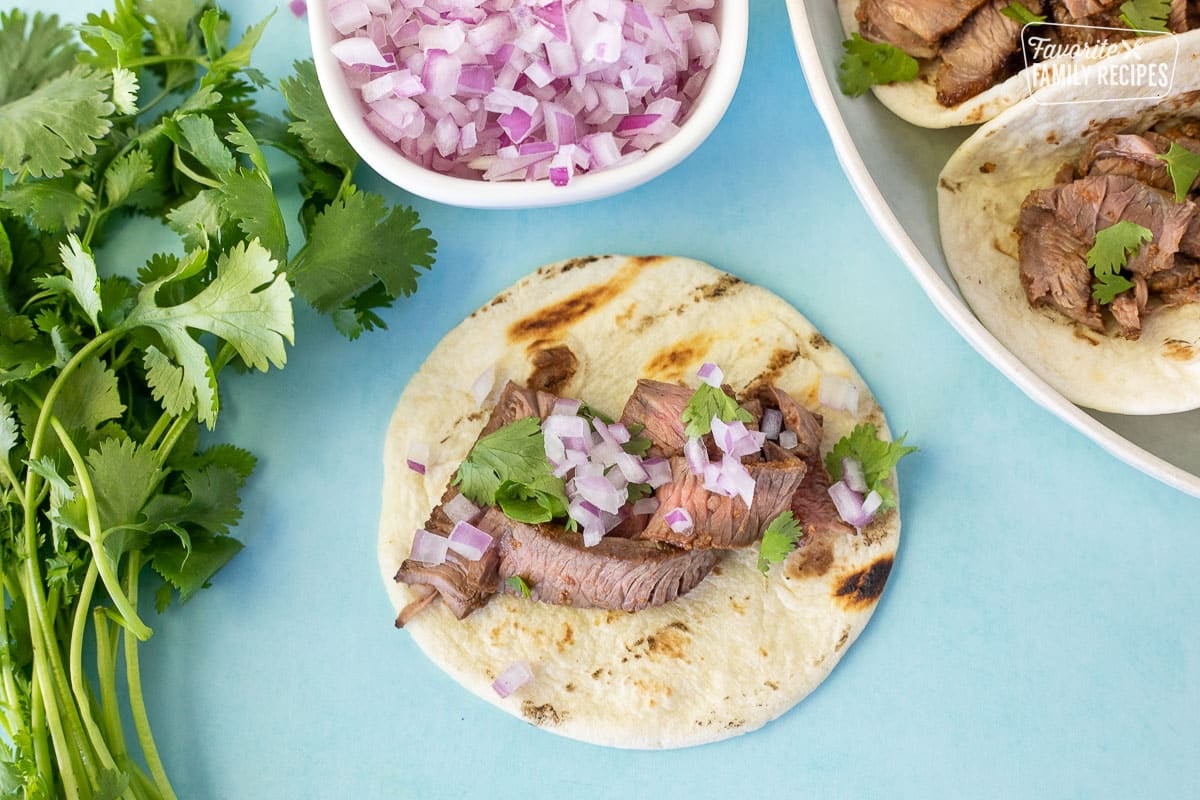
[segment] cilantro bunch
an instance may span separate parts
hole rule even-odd
[[[301,297],[351,339],[384,324],[377,312],[416,290],[419,269],[431,267],[435,244],[414,211],[359,190],[352,180],[358,160],[329,115],[311,63],[300,63],[281,85],[287,119],[266,116],[255,103],[269,81],[249,64],[267,19],[232,39],[228,15],[214,5],[186,0],[115,0],[113,8],[69,29],[53,17],[0,12],[0,617],[0,798],[174,798],[154,743],[142,695],[137,646],[152,635],[139,610],[141,580],[148,567],[162,579],[154,600],[159,611],[198,592],[243,546],[230,533],[240,516],[240,491],[255,464],[253,455],[232,445],[202,446],[201,429],[215,426],[221,407],[220,375],[228,368],[265,370],[284,366],[294,333],[293,299]],[[122,220],[134,214],[158,220],[178,236],[178,246],[139,265],[125,262],[118,245],[132,236]],[[271,164],[292,161],[300,180],[285,191],[299,197],[301,242],[290,241]],[[131,717],[137,741],[127,741],[123,716]],[[268,161],[267,147],[283,157]]]

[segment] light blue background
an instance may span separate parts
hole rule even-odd
[[[304,309],[286,371],[224,380],[220,436],[254,450],[262,459],[245,495],[246,515],[238,532],[248,547],[192,602],[152,621],[157,633],[143,649],[143,670],[155,733],[181,798],[732,797],[1193,797],[1200,794],[1200,701],[1195,613],[1200,597],[1200,503],[1131,470],[1036,406],[955,336],[875,231],[838,167],[796,61],[782,0],[752,0],[751,38],[743,81],[728,114],[711,138],[680,167],[636,191],[578,207],[524,212],[470,212],[409,198],[363,173],[362,184],[416,206],[439,240],[438,262],[415,296],[385,315],[390,329],[348,343],[324,320]],[[404,633],[395,631],[375,559],[383,437],[390,413],[406,381],[443,333],[492,295],[543,262],[600,252],[675,253],[700,258],[781,293],[847,352],[878,395],[894,428],[923,449],[900,466],[905,521],[899,558],[873,621],[830,678],[799,707],[764,729],[720,744],[676,752],[624,752],[565,741],[514,719],[469,695],[429,664]],[[238,30],[278,7],[254,62],[274,79],[309,52],[306,27],[279,2],[230,3]],[[103,3],[41,3],[75,21]]]

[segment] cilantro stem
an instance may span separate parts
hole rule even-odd
[[[173,150],[173,165],[182,173],[195,182],[210,188],[219,189],[223,186],[219,181],[205,177],[197,173],[188,167],[182,158],[179,148],[175,147]]]
[[[208,59],[203,58],[192,55],[181,54],[169,55],[144,56],[140,58],[132,59],[122,64],[124,68],[131,70],[138,67],[165,64],[190,62],[202,67],[206,70],[210,69]]]
[[[97,674],[100,691],[100,702],[102,722],[105,728],[111,751],[116,758],[124,760],[127,754],[119,712],[116,690],[116,672],[117,650],[111,634],[110,622],[104,608],[97,606],[92,609],[93,625],[95,633]]]
[[[138,641],[127,627],[124,633],[126,672],[129,700],[135,728],[141,748],[155,785],[164,800],[177,800],[163,766],[154,740],[145,706],[141,683],[140,666],[137,650]],[[132,550],[127,561],[127,572],[128,580],[126,591],[132,602],[136,604],[138,593],[138,579],[141,566],[141,550]]]
[[[4,710],[5,729],[11,741],[14,737],[15,733],[24,727],[24,722],[18,712],[18,700],[19,696],[14,673],[10,649],[5,646],[0,653],[0,680],[2,682],[5,701]],[[8,592],[0,590],[0,642],[9,642],[9,637],[7,623],[7,613],[8,603],[4,596]]]
[[[54,785],[54,762],[51,757],[49,739],[45,717],[45,708],[41,698],[40,683],[35,673],[30,680],[30,727],[34,750],[35,762],[39,775],[46,779],[48,794],[53,795]]]
[[[49,415],[50,422],[74,468],[80,491],[84,498],[89,531],[87,542],[93,554],[93,564],[97,569],[114,604],[123,617],[126,628],[144,642],[152,635],[151,629],[140,619],[134,603],[121,591],[120,582],[108,555],[103,546],[104,535],[99,518],[99,505],[86,463],[68,434],[56,417]]]
[[[102,732],[92,716],[91,700],[84,682],[82,661],[83,653],[83,643],[88,612],[94,592],[98,571],[96,563],[94,559],[87,571],[77,599],[70,641],[69,660],[71,686],[83,725],[102,765],[108,769],[116,768],[116,763],[109,751]]]

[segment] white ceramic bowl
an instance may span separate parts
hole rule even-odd
[[[377,135],[364,121],[365,105],[344,79],[339,64],[329,48],[341,37],[328,21],[328,0],[311,0],[308,4],[309,28],[316,69],[326,99],[333,116],[349,143],[369,166],[391,183],[425,198],[457,206],[480,208],[533,208],[568,204],[609,196],[639,185],[675,166],[700,145],[722,118],[733,96],[742,72],[748,34],[749,0],[718,0],[713,22],[721,34],[721,46],[704,87],[677,134],[651,149],[634,162],[577,175],[564,187],[553,186],[549,180],[493,182],[449,176],[425,168],[407,159],[389,142]]]

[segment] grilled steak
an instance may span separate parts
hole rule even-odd
[[[864,0],[856,11],[865,36],[869,32],[917,57],[929,57],[935,52],[938,42],[961,25],[970,14],[983,4],[984,0]]]
[[[657,490],[659,506],[638,538],[664,542],[684,548],[705,549],[729,549],[743,547],[755,543],[772,520],[790,507],[792,498],[804,477],[806,465],[797,458],[786,456],[782,460],[752,463],[745,466],[755,481],[754,501],[748,510],[743,499],[716,494],[705,490],[703,476],[691,475],[685,457],[671,457],[672,481]],[[663,518],[674,508],[685,508],[692,518],[693,528],[680,534],[672,530]]]
[[[1170,145],[1170,138],[1148,131],[1145,135],[1124,134],[1099,136],[1092,141],[1080,161],[1077,173],[1081,176],[1093,176],[1108,175],[1130,177],[1148,185],[1166,191],[1173,191],[1173,185],[1165,163],[1157,155],[1168,152]]]
[[[1062,4],[1070,15],[1073,20],[1077,21],[1104,12],[1122,0],[1062,0]]]
[[[679,385],[650,380],[639,380],[620,417],[620,422],[626,425],[639,424],[645,426],[641,435],[649,438],[652,444],[651,453],[655,455],[668,456],[681,454],[686,441],[685,427],[681,419],[682,413],[693,393],[691,389]]]
[[[1086,253],[1090,246],[1057,222],[1053,208],[1046,208],[1055,189],[1034,191],[1025,201],[1021,209],[1018,230],[1020,234],[1019,255],[1020,280],[1030,304],[1035,307],[1052,307],[1070,319],[1096,331],[1104,331],[1098,306],[1091,296],[1092,275],[1086,264]]]
[[[498,586],[497,569],[499,562],[496,546],[491,546],[478,561],[471,561],[451,550],[447,555],[446,561],[437,565],[430,565],[410,558],[403,561],[395,577],[395,581],[413,585],[422,585],[432,587],[456,617],[461,619],[483,605],[496,593]],[[416,603],[423,605],[428,601],[423,593]],[[401,619],[407,619],[406,610],[401,612]]]
[[[531,355],[532,371],[527,381],[527,386],[536,391],[559,392],[573,378],[578,366],[578,360],[571,350],[565,344],[537,350]]]
[[[804,479],[793,496],[790,508],[805,533],[800,546],[802,550],[819,532],[834,535],[849,535],[855,532],[855,528],[842,520],[828,493],[831,482],[824,466],[820,450],[823,433],[823,420],[820,415],[806,409],[788,394],[774,387],[767,387],[757,392],[765,406],[777,408],[783,414],[784,428],[797,433],[798,443],[793,453],[805,462],[807,469]]]
[[[1021,64],[1020,47],[1021,23],[1004,15],[1002,11],[1010,5],[1009,0],[991,0],[968,18],[963,26],[948,38],[941,51],[942,62],[935,79],[938,102],[946,106],[954,106],[976,95],[1014,73]],[[1026,5],[1035,13],[1041,12],[1041,0],[1027,0]]]
[[[529,585],[532,599],[559,605],[617,610],[632,612],[669,602],[683,595],[699,584],[721,557],[717,551],[684,551],[645,541],[607,537],[594,547],[584,547],[581,534],[566,532],[559,526],[523,524],[499,515],[492,529],[499,539],[499,574],[501,581],[517,575]]]

